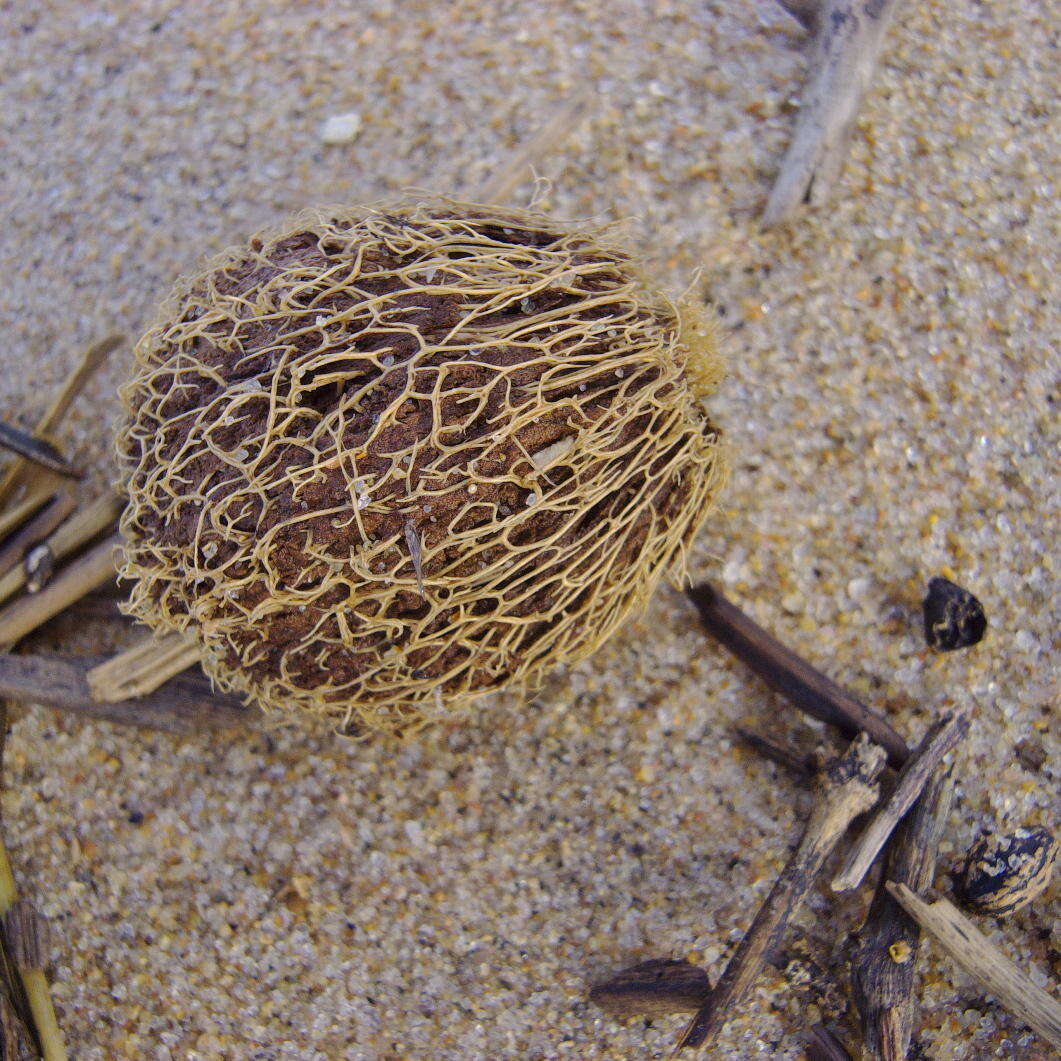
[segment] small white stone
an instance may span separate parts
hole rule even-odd
[[[357,136],[362,126],[361,115],[357,112],[349,112],[329,117],[321,126],[320,136],[323,143],[331,145],[351,143]]]

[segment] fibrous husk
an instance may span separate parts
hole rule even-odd
[[[197,275],[181,280],[136,350],[135,376],[122,391],[128,417],[117,440],[125,492],[123,577],[133,582],[129,611],[159,631],[197,629],[206,668],[222,688],[248,693],[268,711],[320,715],[347,732],[410,729],[461,710],[472,697],[592,652],[646,598],[664,572],[680,578],[687,549],[725,475],[722,446],[703,404],[722,374],[709,327],[648,290],[630,259],[601,231],[515,210],[412,198],[390,205],[310,212],[221,255]]]

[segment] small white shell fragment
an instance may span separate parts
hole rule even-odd
[[[325,120],[321,127],[320,136],[324,144],[333,145],[350,143],[357,137],[362,125],[362,119],[359,112],[348,112],[332,116]]]
[[[568,454],[575,445],[575,436],[566,436],[531,455],[531,460],[536,469],[543,470],[555,461]]]

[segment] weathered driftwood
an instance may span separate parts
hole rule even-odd
[[[100,656],[75,656],[21,655],[0,655],[0,697],[50,707],[91,719],[181,733],[211,728],[253,727],[259,716],[257,711],[246,706],[236,697],[214,693],[208,680],[200,673],[177,676],[147,695],[134,699],[102,703],[93,698],[87,679],[89,670],[105,658]]]
[[[763,225],[770,227],[784,221],[805,201],[818,205],[825,201],[844,164],[862,98],[872,79],[886,34],[900,0],[779,0],[814,36],[810,81],[804,90],[795,130],[764,212]]]

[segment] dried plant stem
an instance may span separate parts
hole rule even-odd
[[[806,0],[780,0],[804,24],[813,26],[815,38],[811,80],[803,94],[803,101],[793,138],[783,161],[764,213],[764,226],[771,227],[788,218],[803,201],[823,204],[842,168],[861,102],[875,70],[887,30],[900,0],[821,0],[815,5]]]
[[[521,146],[509,161],[487,181],[479,194],[482,203],[503,204],[508,202],[518,186],[527,178],[534,163],[554,147],[578,125],[588,104],[588,94],[584,89],[557,109],[550,119]]]
[[[116,494],[108,492],[74,512],[72,516],[59,526],[46,542],[54,560],[62,559],[76,551],[106,530],[114,526],[123,506],[123,502]],[[0,577],[0,604],[25,586],[27,579],[25,570],[21,566]]]
[[[115,576],[114,551],[120,541],[116,535],[101,542],[68,566],[37,594],[23,597],[0,611],[0,650],[5,650],[79,598]]]
[[[257,711],[244,705],[237,697],[214,693],[207,679],[200,674],[179,675],[152,692],[136,699],[102,703],[93,698],[87,679],[89,670],[103,660],[99,657],[64,657],[26,654],[0,655],[0,697],[42,705],[87,718],[178,733],[187,733],[210,729],[253,726],[259,716]]]
[[[123,342],[123,337],[117,334],[108,336],[89,347],[76,368],[70,373],[55,400],[37,423],[34,434],[39,439],[46,440],[59,425],[73,403],[91,378],[106,360],[107,356]],[[29,467],[24,458],[15,461],[0,481],[0,504],[14,492],[25,478]],[[53,473],[42,473],[51,479],[55,478]]]
[[[50,502],[0,545],[0,579],[19,566],[29,550],[53,532],[70,514],[76,506],[75,497],[67,490],[61,490],[53,496]]]
[[[12,532],[21,526],[47,503],[52,496],[52,491],[42,486],[32,492],[26,497],[0,514],[0,540],[7,538]]]
[[[811,777],[816,773],[820,765],[813,755],[803,755],[798,750],[780,744],[745,726],[737,725],[734,730],[740,739],[765,757],[783,766],[803,778]]]
[[[867,917],[852,964],[855,998],[861,1016],[865,1056],[873,1061],[905,1061],[912,1036],[917,1010],[914,985],[921,930],[888,893],[886,883],[888,877],[920,893],[932,884],[938,846],[950,813],[954,787],[951,767],[937,766],[917,802],[895,832],[888,846],[886,867]]]
[[[947,953],[971,976],[990,992],[1013,1014],[1054,1046],[1061,1049],[1061,1003],[1037,985],[1010,959],[1000,951],[965,917],[945,898],[929,904],[905,885],[889,880],[887,887],[889,892],[921,927],[933,935]]]
[[[887,751],[891,766],[901,766],[910,753],[906,744],[881,716],[859,701],[769,634],[713,586],[705,581],[686,591],[697,608],[704,628],[795,706],[809,715],[836,727],[850,739],[863,731]]]
[[[852,742],[843,756],[829,762],[820,775],[821,787],[819,799],[797,848],[789,860],[715,987],[683,1033],[677,1048],[696,1047],[706,1052],[758,978],[770,950],[780,942],[790,918],[799,906],[828,856],[855,817],[873,807],[878,795],[877,776],[884,767],[886,756],[885,751],[862,735]]]
[[[861,883],[873,862],[902,818],[914,803],[943,758],[963,740],[969,729],[969,719],[965,713],[955,713],[943,717],[931,726],[917,750],[907,761],[899,774],[895,788],[864,829],[850,850],[842,868],[831,883],[834,891],[845,891],[853,889]]]
[[[27,902],[20,900],[5,914],[4,929],[26,993],[28,1005],[39,1040],[44,1061],[65,1061],[67,1055],[64,1041],[56,1017],[44,968],[47,963],[44,941],[47,927],[43,920]]]
[[[87,679],[93,698],[102,702],[111,702],[138,697],[157,689],[169,679],[197,663],[200,658],[200,645],[195,633],[180,632],[167,634],[159,638],[152,635],[138,645],[120,653],[87,672]]]

